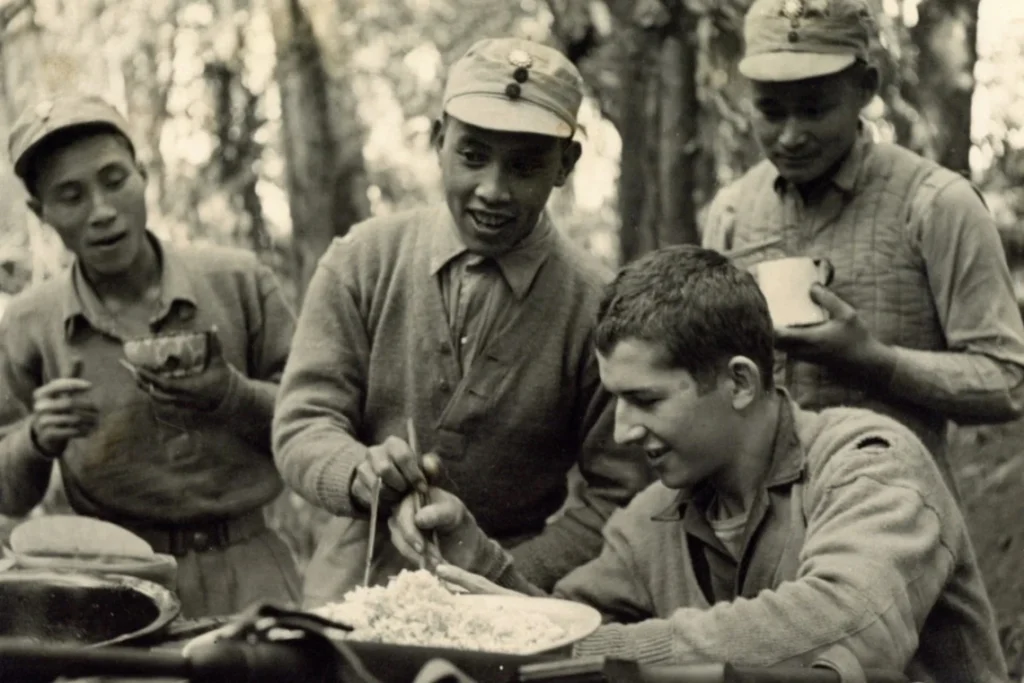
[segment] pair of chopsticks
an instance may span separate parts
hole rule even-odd
[[[417,462],[422,462],[415,427],[412,418],[407,418],[407,426],[408,442]],[[420,509],[430,503],[429,493],[426,491],[417,491],[414,498],[415,506],[415,511],[418,513]],[[435,550],[440,558],[440,548],[437,531],[433,530],[430,541],[433,545]],[[426,560],[427,548],[425,547],[419,558],[419,569],[426,569]]]
[[[370,526],[368,544],[365,563],[363,585],[369,586],[378,519],[380,494],[382,482],[379,476],[375,482],[372,493],[370,517]],[[407,421],[407,427],[408,443],[418,463],[421,457],[413,421],[410,417]],[[417,513],[424,506],[429,504],[429,493],[417,490],[414,494],[414,506]],[[440,557],[440,547],[436,530],[432,534],[431,542]],[[419,557],[419,569],[426,569],[426,547]]]

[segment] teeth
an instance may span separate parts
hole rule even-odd
[[[476,213],[472,213],[473,217],[476,222],[487,227],[497,227],[506,223],[511,219],[508,217],[495,216]]]

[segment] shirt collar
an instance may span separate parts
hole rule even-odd
[[[862,171],[868,150],[874,141],[872,132],[862,119],[858,125],[858,134],[850,151],[837,169],[833,172],[830,183],[847,195],[852,194],[856,189],[861,179]],[[773,186],[777,194],[782,195],[789,188],[789,183],[780,175],[776,175]]]
[[[174,303],[179,302],[187,304],[193,313],[198,303],[193,284],[180,254],[171,246],[162,242],[147,230],[146,237],[154,247],[161,266],[161,312],[157,318],[161,319],[169,313]],[[76,329],[76,325],[83,321],[92,325],[91,317],[95,317],[97,312],[104,310],[95,292],[85,277],[79,262],[76,258],[70,269],[63,277],[67,278],[63,306],[63,320],[66,338],[70,340]]]
[[[789,395],[784,389],[776,389],[777,393],[781,401],[778,422],[774,439],[769,472],[764,485],[764,489],[769,489],[790,484],[802,477],[805,465],[805,453],[797,435],[794,417],[796,407]],[[691,490],[681,490],[665,509],[651,517],[652,520],[669,522],[682,520],[687,506],[692,503],[699,505],[706,504],[711,498],[710,487],[702,486]]]
[[[540,217],[537,225],[526,239],[510,251],[494,259],[517,299],[522,300],[527,294],[541,267],[550,255],[556,232],[549,217],[545,211]],[[454,219],[446,206],[440,209],[431,226],[432,232],[430,252],[430,273],[436,275],[453,260],[468,251],[460,239]]]

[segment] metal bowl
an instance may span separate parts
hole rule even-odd
[[[113,575],[100,576],[70,572],[14,570],[0,573],[0,638],[12,638],[40,644],[61,644],[96,647],[137,640],[164,629],[180,612],[180,602],[172,592],[155,583],[129,576]]]

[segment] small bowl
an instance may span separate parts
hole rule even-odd
[[[201,373],[207,367],[209,351],[209,332],[191,332],[189,333],[177,333],[132,339],[125,342],[123,346],[125,357],[132,365],[169,377],[182,377]]]

